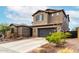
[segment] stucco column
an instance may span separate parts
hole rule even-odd
[[[60,32],[61,31],[61,27],[59,25],[57,28],[57,32]]]
[[[37,36],[38,33],[37,28],[33,28],[33,37],[37,37],[38,35]]]

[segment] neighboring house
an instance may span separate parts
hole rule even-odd
[[[18,36],[29,37],[33,36],[34,37],[42,37],[47,36],[47,35],[52,33],[53,32],[58,32],[63,31],[64,32],[69,31],[69,15],[66,15],[65,11],[63,10],[55,10],[51,9],[48,9],[44,10],[39,10],[32,15],[33,17],[33,25],[32,26],[20,25],[15,25],[13,24],[9,25],[11,26],[11,33],[14,33]]]
[[[69,15],[66,15],[66,14],[64,10],[58,10],[48,9],[44,10],[46,11],[43,10],[39,10],[32,15],[33,17],[33,27],[32,25],[33,33],[32,31],[33,36],[38,37],[39,35],[39,37],[48,35],[49,34],[53,32],[63,31],[64,32],[69,31]]]
[[[32,29],[28,26],[24,25],[20,25],[10,24],[10,33],[14,35],[14,37],[31,37],[32,35],[32,31],[31,33]]]

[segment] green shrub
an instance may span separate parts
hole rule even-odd
[[[0,32],[3,32],[1,33],[6,34],[4,33],[10,29],[11,28],[7,25],[9,24],[0,24]]]
[[[56,32],[52,33],[52,34],[47,36],[46,39],[47,41],[51,43],[52,42],[58,45],[63,44],[65,42],[66,38],[70,36],[71,34],[68,32],[63,33],[65,32]]]

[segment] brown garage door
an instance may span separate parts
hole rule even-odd
[[[56,28],[38,28],[38,36],[40,37],[44,37],[48,35],[49,33],[57,31]]]

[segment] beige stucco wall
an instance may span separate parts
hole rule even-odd
[[[63,12],[58,12],[56,13],[54,13],[49,14],[48,23],[50,24],[54,23],[54,24],[58,23],[62,23],[63,22],[63,18],[64,16]],[[57,13],[58,13],[60,15],[57,15]],[[52,15],[53,14],[53,17]]]
[[[58,16],[57,13],[53,13],[55,14],[53,16],[49,15],[49,19],[48,23],[51,24],[53,23],[54,24],[62,23],[61,27],[62,29],[62,31],[69,31],[69,23],[68,18],[66,18],[64,14],[62,13],[64,12],[58,12],[59,14]]]
[[[36,27],[34,27],[32,31],[33,31],[32,34],[33,37],[37,37],[38,35],[38,33],[36,32],[38,32]]]
[[[57,32],[60,32],[61,30],[61,25],[55,25],[53,26],[47,26],[37,27],[33,27],[33,32],[32,36],[34,37],[38,37],[38,28],[48,28],[57,27]]]
[[[22,27],[18,27],[17,29],[19,29],[17,31],[19,32],[17,32],[18,36],[22,36]]]

